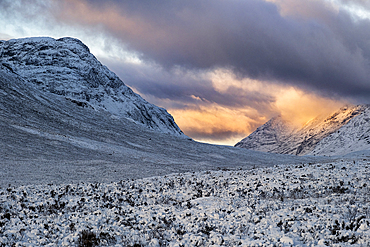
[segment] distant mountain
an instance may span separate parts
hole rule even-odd
[[[260,151],[284,154],[303,155],[342,155],[352,152],[370,149],[370,105],[359,105],[357,106],[348,106],[344,107],[327,117],[320,116],[305,124],[302,128],[298,128],[280,117],[275,117],[260,127],[250,135],[239,142],[234,146]]]
[[[79,107],[91,108],[97,110],[103,110],[109,112],[113,117],[120,118],[126,118],[150,128],[161,132],[168,133],[178,136],[185,136],[174,121],[173,117],[164,109],[149,103],[124,84],[114,73],[104,66],[90,53],[89,48],[80,41],[73,38],[62,38],[56,40],[52,38],[27,38],[7,41],[0,41],[0,64],[29,83],[31,87],[57,95],[63,96],[67,100],[75,104]]]

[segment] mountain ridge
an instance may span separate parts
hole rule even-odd
[[[251,134],[236,144],[235,147],[240,147],[260,151],[284,154],[303,155],[338,155],[355,151],[370,149],[370,143],[364,142],[360,145],[356,145],[356,148],[340,149],[341,152],[336,151],[341,146],[347,146],[346,141],[351,140],[352,144],[348,146],[354,146],[356,141],[347,136],[346,133],[367,133],[370,128],[370,122],[363,120],[359,120],[362,124],[360,129],[358,123],[356,126],[350,124],[361,115],[366,115],[365,120],[370,114],[370,105],[357,105],[355,106],[345,106],[328,116],[319,116],[310,121],[300,128],[295,127],[285,120],[278,116],[273,118],[263,125],[258,128]],[[340,137],[342,141],[337,138],[335,133],[343,128],[348,128],[348,123],[352,126],[352,131],[343,131]],[[336,143],[334,146],[329,143],[334,142]]]

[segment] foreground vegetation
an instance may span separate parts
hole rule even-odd
[[[370,188],[369,163],[365,160],[359,161],[341,161],[323,164],[281,165],[276,167],[233,171],[222,170],[209,172],[177,174],[138,180],[122,181],[115,183],[78,183],[80,184],[9,187],[0,189],[0,246],[190,246],[234,246],[238,245],[253,246],[337,246],[354,245],[365,246],[370,244]]]

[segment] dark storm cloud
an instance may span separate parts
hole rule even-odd
[[[239,76],[260,79],[271,79],[317,91],[326,94],[356,97],[370,97],[370,68],[369,64],[370,52],[370,22],[366,20],[354,20],[347,12],[341,11],[337,13],[327,10],[326,23],[320,19],[303,19],[286,16],[282,18],[276,5],[260,0],[206,0],[168,1],[105,1],[91,0],[85,2],[91,13],[79,13],[73,6],[72,1],[68,2],[71,7],[58,17],[64,19],[69,18],[81,23],[102,24],[110,32],[120,39],[130,48],[141,53],[143,58],[152,60],[168,68],[177,65],[187,68],[205,69],[219,67],[232,68]],[[324,8],[321,3],[318,7]],[[360,4],[365,2],[356,1]]]

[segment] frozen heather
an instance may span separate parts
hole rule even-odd
[[[73,38],[62,38],[56,40],[52,38],[27,38],[7,41],[0,41],[0,60],[1,64],[28,81],[32,86],[54,94],[63,96],[80,107],[90,107],[97,110],[102,109],[119,118],[127,118],[153,129],[179,136],[185,136],[174,121],[173,117],[164,109],[149,103],[129,88],[111,71],[107,67],[103,65],[90,53],[89,48],[80,41]]]
[[[363,150],[370,150],[370,105],[358,105],[356,106],[347,106],[340,109],[329,116],[319,116],[307,123],[302,128],[298,128],[287,121],[280,117],[276,117],[270,120],[234,146],[253,150],[283,154],[304,155],[325,155],[330,156],[341,155]]]
[[[0,246],[90,246],[278,246],[368,246],[370,242],[370,183],[369,162],[365,159],[357,160],[351,159],[328,163],[290,165],[279,165],[274,167],[230,171],[225,170],[178,174],[135,180],[124,180],[114,183],[85,183],[58,185],[33,185],[17,187],[3,187],[0,191]]]

